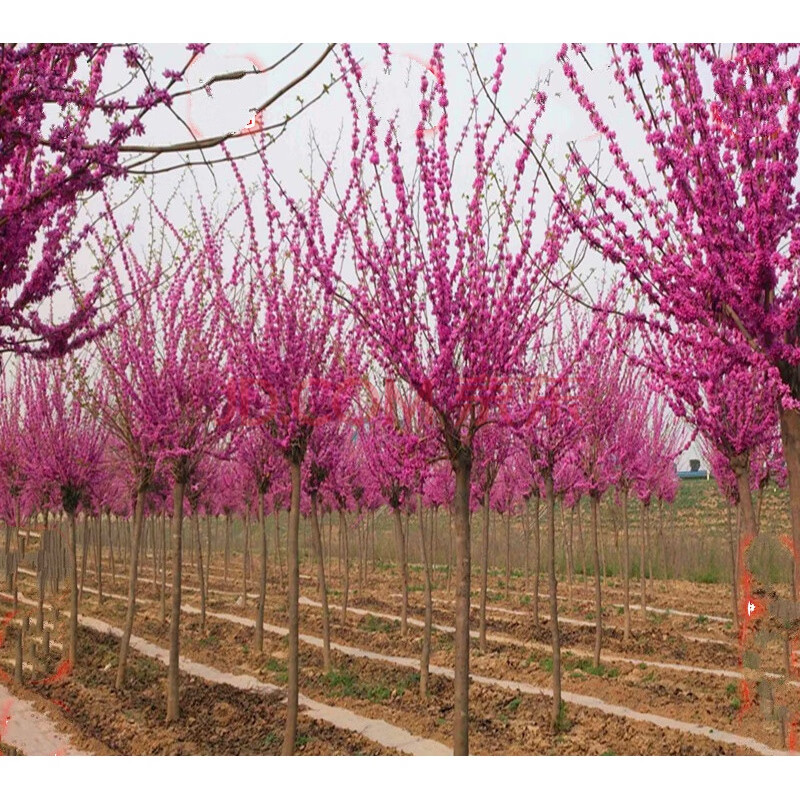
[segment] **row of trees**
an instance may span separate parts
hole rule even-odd
[[[608,180],[572,145],[563,171],[554,170],[550,136],[539,134],[547,98],[538,88],[512,115],[503,114],[501,97],[506,51],[500,47],[492,75],[482,79],[475,59],[468,121],[451,133],[443,46],[437,45],[420,84],[419,114],[412,146],[398,135],[397,117],[380,118],[375,93],[348,45],[336,49],[340,84],[352,113],[348,153],[322,154],[322,172],[302,198],[293,195],[266,155],[267,133],[261,130],[261,185],[251,191],[223,139],[219,141],[240,191],[225,211],[196,198],[192,225],[178,226],[170,209],[151,206],[151,240],[142,257],[106,202],[107,233],[91,226],[83,236],[104,270],[66,328],[41,326],[13,310],[48,297],[77,243],[62,224],[49,235],[59,254],[28,274],[27,255],[45,218],[31,213],[26,236],[15,236],[3,211],[3,242],[16,242],[16,261],[3,261],[4,290],[32,280],[0,322],[10,348],[24,354],[32,349],[17,338],[30,329],[46,343],[36,354],[60,356],[93,338],[97,346],[67,367],[22,369],[9,397],[24,398],[25,426],[18,405],[3,424],[29,437],[28,425],[53,442],[36,443],[36,466],[26,445],[3,446],[11,517],[17,525],[26,469],[37,508],[48,508],[55,490],[72,523],[72,595],[75,599],[74,516],[103,478],[135,501],[128,612],[117,679],[122,683],[135,606],[138,549],[149,494],[164,485],[172,495],[173,580],[167,718],[177,719],[183,509],[196,509],[205,483],[245,485],[257,493],[262,561],[257,637],[264,612],[267,495],[276,483],[288,482],[289,713],[283,752],[294,750],[298,687],[298,530],[304,492],[315,521],[320,492],[328,492],[342,512],[367,499],[374,480],[395,519],[400,570],[406,563],[400,508],[430,491],[451,497],[456,542],[455,753],[468,753],[468,719],[471,504],[476,497],[486,511],[497,494],[547,506],[555,723],[560,711],[554,509],[557,496],[590,496],[597,625],[595,663],[603,645],[596,517],[600,499],[614,484],[626,509],[632,490],[645,502],[674,494],[673,462],[682,445],[670,410],[690,422],[732,469],[747,536],[756,534],[750,494],[753,452],[772,443],[779,418],[792,507],[794,553],[800,552],[800,422],[797,410],[797,217],[798,51],[782,46],[738,46],[726,57],[710,46],[652,47],[656,88],[646,87],[643,56],[635,45],[612,51],[614,74],[653,152],[663,192],[638,177],[581,81],[566,47],[558,54],[568,84],[605,143],[616,174]],[[586,248],[623,267],[635,290],[632,303],[617,285],[594,300],[576,274]],[[369,405],[360,381],[368,373],[398,389],[355,427],[348,422],[354,404]],[[117,156],[91,186],[65,179],[65,207],[73,214],[77,196],[121,170]],[[628,513],[624,519],[626,635],[630,634]],[[38,51],[3,49],[4,69],[11,72]],[[79,98],[86,108],[104,110],[96,78]],[[96,311],[102,281],[113,297],[110,315]],[[3,186],[26,183],[13,158]],[[152,90],[141,105],[170,102],[168,90]],[[101,452],[119,466],[96,476]],[[90,50],[77,53],[99,70],[103,59]],[[28,220],[24,203],[11,205],[15,222]],[[54,52],[42,69],[56,70],[64,54]],[[426,557],[426,619],[430,620],[430,576]],[[800,563],[795,558],[794,591],[798,592]],[[481,561],[489,541],[484,518]],[[391,68],[391,50],[382,44],[386,67]],[[317,559],[324,601],[324,566]],[[129,129],[114,128],[112,144]]]

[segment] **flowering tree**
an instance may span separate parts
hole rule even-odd
[[[787,465],[795,555],[800,553],[800,271],[800,198],[796,184],[800,122],[800,46],[784,44],[734,44],[729,50],[712,44],[650,45],[649,57],[635,44],[611,47],[613,76],[652,153],[655,175],[637,173],[614,132],[581,82],[573,55],[583,56],[583,45],[563,46],[558,56],[570,86],[598,134],[604,138],[615,170],[600,180],[576,147],[572,149],[570,171],[576,175],[586,202],[564,210],[586,241],[612,262],[622,265],[647,302],[648,325],[672,323],[672,339],[680,338],[685,327],[702,326],[728,350],[730,359],[751,364],[778,393],[782,437]],[[794,558],[795,600],[800,589],[800,558]]]
[[[37,364],[29,367],[25,377],[24,401],[26,410],[26,451],[28,455],[27,471],[32,482],[42,484],[59,492],[63,509],[69,518],[70,532],[70,603],[69,662],[74,665],[77,657],[78,603],[78,586],[76,540],[76,514],[81,507],[88,514],[91,510],[91,493],[100,477],[106,432],[98,420],[88,413],[72,390],[63,365]]]
[[[394,118],[380,123],[372,94],[365,93],[363,117],[359,111],[362,71],[347,47],[343,48],[346,69],[343,80],[353,110],[351,179],[339,205],[338,227],[347,232],[357,276],[353,283],[331,267],[322,273],[327,286],[351,309],[381,366],[392,376],[398,376],[431,411],[436,423],[440,452],[449,459],[456,481],[454,502],[457,556],[454,749],[457,755],[468,753],[468,718],[470,541],[469,503],[474,439],[479,429],[489,422],[504,380],[519,367],[533,335],[547,321],[548,295],[554,286],[561,241],[560,230],[548,230],[538,249],[534,243],[537,189],[536,175],[530,179],[528,149],[517,150],[514,170],[502,189],[492,179],[502,154],[508,153],[510,133],[499,128],[497,115],[481,110],[477,94],[473,98],[472,117],[455,141],[451,140],[447,116],[448,98],[442,45],[435,45],[429,67],[436,80],[421,79],[420,114],[415,134],[415,169],[408,164]],[[534,110],[521,124],[523,139],[529,144],[546,99],[542,93],[534,97]],[[500,92],[505,52],[501,48],[493,81],[493,93]],[[468,136],[473,142],[471,167],[461,168]],[[427,136],[436,105],[442,116],[432,137]],[[388,46],[384,46],[385,63],[392,65]],[[457,209],[463,189],[467,197]]]

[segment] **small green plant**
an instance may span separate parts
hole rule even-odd
[[[539,659],[539,667],[544,671],[552,673],[553,669],[553,660],[551,656],[546,656]]]
[[[263,747],[266,749],[276,746],[282,739],[282,735],[274,731],[270,731],[265,737],[263,743]]]
[[[607,750],[600,754],[603,756],[616,756],[617,754],[615,751],[611,750]]]
[[[506,705],[506,709],[510,712],[514,712],[518,709],[521,702],[521,697],[516,697],[509,701]]]
[[[295,743],[296,747],[301,748],[307,745],[311,740],[312,736],[311,738],[308,734],[300,733],[296,735]]]
[[[697,616],[696,621],[699,624],[705,624],[709,621],[707,616],[702,614],[701,614]]]
[[[559,733],[566,733],[572,728],[573,722],[567,717],[566,710],[566,703],[562,700],[559,708],[559,712],[555,724],[555,730]]]
[[[728,683],[726,686],[726,696],[730,697],[737,694],[737,687],[735,683]]]

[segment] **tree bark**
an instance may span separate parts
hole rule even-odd
[[[408,629],[407,617],[408,609],[408,574],[405,537],[403,529],[401,513],[399,507],[393,506],[392,510],[393,514],[398,570],[402,585],[401,635],[406,637]]]
[[[481,575],[479,621],[479,646],[482,653],[487,650],[486,629],[486,610],[488,586],[488,560],[490,516],[490,490],[487,486],[484,492],[483,505],[483,520],[481,544]]]
[[[313,548],[317,564],[318,586],[320,601],[322,608],[323,646],[323,654],[324,670],[327,674],[331,669],[330,632],[330,622],[327,592],[325,565],[323,553],[322,533],[320,527],[319,521],[317,492],[311,492],[311,522],[313,542]]]
[[[431,648],[432,612],[432,586],[429,553],[426,538],[422,500],[420,495],[419,502],[419,519],[420,539],[423,562],[425,601],[424,627],[420,665],[420,697],[425,698],[428,692],[430,655]]]
[[[88,516],[86,512],[83,513],[82,538],[82,552],[81,569],[78,601],[79,607],[82,605],[82,599],[87,567],[89,545],[88,524]]]
[[[185,482],[176,481],[173,488],[172,553],[172,581],[169,658],[167,684],[167,705],[166,722],[176,722],[179,718],[179,643],[181,606],[183,501],[185,490]]]
[[[553,680],[553,703],[551,713],[552,728],[557,728],[560,719],[561,705],[561,665],[560,642],[558,620],[557,583],[555,547],[556,542],[555,529],[555,501],[552,474],[545,473],[545,487],[548,510],[548,531],[550,564],[549,565],[550,623],[552,640]]]
[[[124,688],[130,639],[131,638],[135,612],[136,595],[138,576],[138,563],[139,545],[143,526],[145,498],[145,491],[141,488],[137,494],[134,513],[134,517],[132,553],[129,572],[128,601],[125,623],[121,640],[118,666],[115,683],[115,687],[118,691]]]
[[[258,509],[260,526],[260,547],[261,553],[259,583],[259,595],[256,618],[255,631],[255,648],[259,653],[263,653],[263,643],[265,603],[266,599],[267,565],[267,524],[265,510],[266,496],[265,492],[259,492],[259,505]]]
[[[347,624],[347,608],[348,604],[350,583],[349,566],[350,559],[349,554],[349,531],[345,512],[341,508],[339,511],[339,528],[340,534],[343,538],[344,579],[343,584],[342,604],[341,613],[341,623],[343,627]]]
[[[201,537],[199,516],[196,511],[193,516],[195,534],[198,574],[199,574],[201,610],[201,635],[205,636],[206,616],[206,592],[204,575],[203,556],[203,549]]]
[[[796,603],[800,598],[800,412],[794,409],[781,407],[780,412],[781,435],[787,470],[793,549],[793,598]]]
[[[540,626],[539,605],[539,591],[541,560],[540,527],[540,496],[537,490],[534,494],[534,569],[533,592],[533,620],[536,627]]]
[[[287,542],[288,612],[289,623],[288,654],[287,718],[282,753],[284,755],[293,755],[295,751],[298,715],[299,679],[299,531],[301,480],[301,461],[293,458],[290,462],[291,484],[291,503]]]
[[[732,520],[732,506],[729,502],[727,505],[727,522],[731,567],[732,608],[735,631],[739,631],[738,583],[737,560],[738,538],[738,531],[736,538],[734,534]]]
[[[455,482],[454,507],[456,546],[456,576],[454,702],[454,755],[469,755],[469,656],[470,634],[469,624],[471,563],[470,552],[470,517],[469,504],[471,465],[471,453],[462,449],[454,460]]]
[[[162,541],[161,548],[162,557],[161,570],[160,597],[160,622],[163,624],[166,620],[166,574],[167,552],[166,512],[162,509],[161,516],[161,537]]]
[[[230,529],[231,517],[230,513],[226,513],[225,516],[224,552],[224,584],[226,591],[229,587],[228,578],[229,574],[230,552]]]
[[[70,572],[70,613],[69,636],[69,662],[74,667],[77,662],[78,607],[78,582],[77,559],[77,539],[75,511],[68,513],[70,528],[70,553],[71,557]],[[15,574],[14,586],[15,602],[16,600],[17,582]]]
[[[623,640],[626,644],[630,641],[631,635],[630,587],[630,556],[628,490],[624,489],[622,493],[623,537],[624,557],[623,566],[624,570],[623,574],[624,586],[624,633]]]
[[[640,560],[640,596],[641,614],[642,620],[646,620],[646,575],[645,571],[646,545],[647,505],[642,501],[641,514]]]
[[[594,667],[599,669],[602,641],[601,583],[600,572],[599,548],[598,515],[599,499],[596,495],[592,494],[590,499],[591,511],[591,531],[593,544],[593,548],[595,587],[595,604],[596,626],[594,658]]]

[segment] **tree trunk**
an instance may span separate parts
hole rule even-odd
[[[488,586],[488,560],[490,516],[490,490],[487,486],[484,492],[483,505],[483,520],[481,544],[481,576],[479,622],[479,646],[482,653],[487,650],[486,633],[486,610]]]
[[[630,552],[629,529],[629,508],[628,503],[629,497],[627,489],[623,489],[622,496],[623,534],[624,560],[623,562],[624,600],[624,635],[623,640],[626,644],[630,641],[631,635],[630,587]]]
[[[124,628],[120,646],[120,653],[115,683],[115,687],[118,691],[124,688],[130,639],[131,638],[135,612],[136,595],[138,576],[138,555],[144,517],[145,493],[144,489],[140,489],[137,494],[134,513],[134,526],[132,553],[129,572],[128,603]]]
[[[800,411],[794,409],[781,407],[780,412],[781,435],[787,470],[793,549],[793,598],[796,603],[800,600]]]
[[[529,590],[530,574],[530,535],[529,512],[529,500],[526,500],[521,516],[524,540],[524,591],[526,595]]]
[[[583,532],[581,508],[580,500],[578,500],[576,513],[577,517],[577,526],[581,550],[582,568],[584,586],[588,586],[588,576],[586,556],[586,546]]]
[[[111,513],[109,511],[107,514],[110,560],[112,583],[112,591],[116,591],[116,569],[113,544],[113,537],[111,517]]]
[[[393,514],[398,570],[402,585],[401,635],[406,636],[408,628],[407,618],[408,606],[408,573],[406,553],[405,535],[403,530],[401,513],[399,507],[394,506],[392,509]]]
[[[203,549],[201,537],[199,514],[195,510],[193,523],[194,523],[197,561],[200,589],[201,613],[201,635],[205,637],[206,615],[206,589],[204,576],[203,559]]]
[[[545,473],[545,487],[548,510],[548,526],[549,552],[550,559],[549,570],[550,622],[552,640],[553,678],[553,703],[551,713],[551,719],[554,730],[558,727],[561,714],[561,674],[560,641],[558,623],[557,583],[555,548],[556,541],[555,532],[555,501],[552,474]]]
[[[313,548],[317,564],[318,584],[319,595],[322,608],[323,644],[323,654],[324,670],[327,674],[331,669],[330,638],[330,625],[325,566],[323,551],[322,534],[319,521],[317,492],[312,492],[311,497],[311,522],[313,542]]]
[[[265,509],[266,497],[265,492],[260,492],[258,509],[260,526],[260,556],[259,595],[255,627],[255,648],[259,653],[263,653],[263,640],[267,574],[267,525]]]
[[[534,570],[533,593],[533,618],[534,624],[537,628],[540,624],[539,609],[539,588],[541,561],[540,526],[540,496],[537,490],[534,495],[534,535],[533,539],[534,547]]]
[[[593,544],[593,550],[595,581],[595,604],[596,626],[594,657],[594,667],[599,669],[602,640],[601,592],[601,580],[600,575],[598,517],[599,498],[593,494],[590,499],[591,511],[591,532]]]
[[[276,502],[274,507],[275,521],[274,528],[275,548],[276,558],[278,569],[279,579],[282,590],[285,588],[285,583],[282,558],[280,543],[280,507]]]
[[[82,599],[86,573],[88,557],[88,547],[89,543],[88,526],[88,516],[86,512],[83,513],[82,538],[82,551],[81,570],[78,603],[82,607]]]
[[[453,532],[453,512],[452,508],[448,508],[448,553],[447,576],[447,581],[446,590],[449,596],[451,589],[451,580],[455,556],[455,552]]]
[[[102,574],[102,516],[98,515],[93,526],[95,531],[96,559],[96,576],[98,592],[98,603],[102,605],[104,601],[103,595]]]
[[[166,521],[166,512],[162,510],[161,515],[161,537],[162,541],[161,550],[162,555],[160,593],[160,622],[163,624],[166,620],[166,574],[167,544]]]
[[[572,593],[574,569],[572,542],[572,517],[568,529],[565,522],[564,507],[563,497],[559,503],[561,524],[565,545],[567,565],[568,595],[568,602],[571,606],[573,597]]]
[[[728,502],[727,509],[727,526],[728,530],[731,570],[732,608],[734,625],[735,631],[739,630],[738,582],[737,563],[737,554],[738,544],[736,540],[738,537],[738,531],[736,538],[734,534],[732,520],[732,505]]]
[[[511,511],[509,507],[505,520],[506,546],[506,599],[510,599],[511,587],[511,544]]]
[[[462,449],[454,461],[455,482],[454,506],[457,568],[456,576],[454,694],[454,755],[469,755],[469,657],[470,635],[469,623],[470,613],[470,580],[471,576],[470,549],[470,514],[469,507],[471,460],[471,453]]]
[[[181,605],[183,500],[185,491],[185,483],[176,481],[173,488],[172,553],[172,582],[170,632],[170,643],[167,685],[167,705],[166,722],[176,722],[179,718],[179,644]]]
[[[70,528],[70,554],[71,558],[70,571],[70,613],[69,636],[69,663],[74,667],[77,660],[78,607],[78,582],[77,559],[77,538],[75,512],[68,513]],[[15,601],[16,597],[17,582],[15,577],[14,585]]]
[[[420,667],[420,697],[425,698],[428,692],[430,654],[431,650],[432,608],[432,586],[429,553],[427,545],[421,495],[419,501],[419,519],[420,539],[423,564],[425,600],[425,607],[424,626]]]
[[[350,578],[349,577],[349,531],[345,512],[339,509],[339,528],[340,534],[343,538],[344,579],[343,584],[342,604],[341,613],[341,622],[342,626],[346,626],[347,622],[347,610],[349,595]]]
[[[647,505],[642,501],[641,514],[640,560],[640,596],[641,614],[642,620],[646,621],[646,584],[645,561]]]
[[[228,579],[229,573],[230,551],[230,529],[231,517],[230,513],[226,513],[225,518],[224,552],[224,584],[226,591],[229,587]]]
[[[290,461],[291,483],[291,503],[287,542],[288,606],[289,627],[288,648],[288,663],[287,718],[282,753],[284,755],[294,755],[295,749],[298,714],[299,676],[299,528],[301,485],[301,462],[295,459]]]
[[[250,525],[250,513],[248,508],[245,516],[243,554],[242,587],[243,585],[242,600],[242,607],[246,607],[247,603],[248,577],[248,563],[249,547]]]

